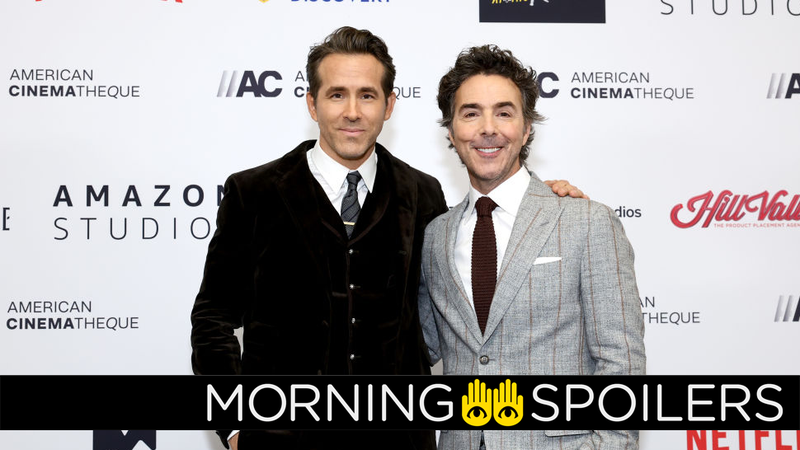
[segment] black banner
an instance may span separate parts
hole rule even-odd
[[[722,429],[800,429],[800,376],[488,376],[482,377],[452,376],[0,376],[0,430],[121,430],[280,429],[520,429],[640,429],[649,430]]]
[[[605,0],[480,0],[479,15],[480,22],[544,23],[606,23],[605,6]]]

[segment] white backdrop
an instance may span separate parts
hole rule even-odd
[[[618,210],[637,255],[636,266],[645,319],[649,374],[799,374],[800,367],[794,345],[800,335],[800,322],[793,319],[800,292],[800,207],[795,199],[787,221],[759,217],[774,197],[787,206],[800,191],[800,51],[800,0],[606,0],[606,23],[480,23],[478,1],[451,0],[331,1],[251,0],[19,0],[0,3],[0,124],[0,374],[190,374],[189,312],[201,279],[203,262],[217,207],[217,190],[228,174],[272,160],[318,133],[304,106],[305,60],[309,47],[343,24],[370,29],[385,39],[397,65],[400,99],[379,140],[400,158],[440,179],[450,205],[466,194],[466,173],[446,143],[435,102],[438,81],[464,46],[496,42],[545,75],[542,89],[556,96],[541,99],[539,110],[549,119],[538,127],[529,166],[543,178],[567,178],[594,198]],[[679,204],[678,221],[687,223],[697,214],[686,210],[691,198],[711,191],[715,202],[724,191],[752,197],[767,191],[768,201],[751,200],[739,220],[719,221],[679,229],[669,215]],[[0,432],[0,448],[90,450],[93,433],[85,432]],[[220,446],[211,432],[158,432],[158,449],[212,449]],[[643,449],[712,449],[713,441],[687,440],[687,432],[644,432]],[[265,79],[265,91],[281,92],[275,97],[226,96],[232,74],[278,72]],[[784,432],[780,443],[774,433],[760,440],[764,450],[800,449],[795,432]],[[729,433],[716,444],[734,449],[755,448],[755,433]],[[602,89],[630,89],[629,98],[585,98]],[[97,194],[107,185],[107,195],[87,200],[87,185]],[[519,7],[501,2],[492,8]]]

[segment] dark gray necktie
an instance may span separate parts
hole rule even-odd
[[[349,172],[346,178],[348,183],[348,187],[345,195],[342,201],[341,210],[341,216],[344,223],[348,238],[351,236],[361,208],[358,201],[358,195],[357,188],[359,180],[362,180],[359,171]]]

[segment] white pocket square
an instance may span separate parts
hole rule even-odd
[[[544,264],[559,261],[563,258],[560,257],[537,257],[533,265]]]

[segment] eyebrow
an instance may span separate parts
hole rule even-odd
[[[512,101],[503,101],[495,104],[492,108],[497,109],[506,107],[510,107],[513,109],[517,109]],[[460,106],[459,111],[467,109],[481,109],[481,105],[477,103],[468,103]]]
[[[357,93],[372,93],[377,95],[380,92],[376,88],[367,86],[368,87],[362,87],[357,89]],[[331,93],[347,91],[348,88],[341,86],[331,86],[324,92],[327,94],[331,94]]]
[[[516,107],[513,102],[509,101],[506,101],[502,102],[496,103],[494,107],[497,109],[497,108],[510,107],[513,109],[516,109]]]

